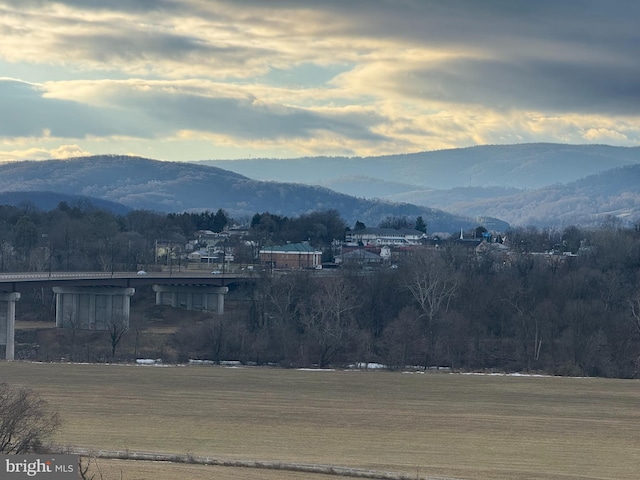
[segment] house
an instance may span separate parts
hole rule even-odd
[[[382,228],[366,228],[364,229],[348,231],[345,236],[345,242],[349,245],[384,245],[391,246],[414,245],[419,245],[425,236],[423,232],[414,229],[404,228],[400,229]]]
[[[217,238],[218,234],[210,230],[199,230],[195,232],[195,237],[198,239],[203,239],[201,240]]]
[[[208,253],[206,249],[199,249],[201,250],[194,251],[190,253],[186,256],[189,261],[197,262],[206,261],[209,257]]]
[[[275,246],[263,248],[259,252],[260,262],[271,266],[271,268],[291,269],[314,268],[321,268],[321,262],[322,252],[315,249],[306,243],[295,243],[279,246]]]

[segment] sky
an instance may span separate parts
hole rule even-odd
[[[249,158],[291,158],[307,156],[375,156],[491,144],[546,142],[640,146],[640,3],[636,0],[403,0],[0,0],[0,162],[70,157],[99,154],[137,155],[154,159],[179,161]]]

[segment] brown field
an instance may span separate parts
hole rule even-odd
[[[640,381],[598,379],[403,373],[371,371],[342,371],[322,372],[262,368],[182,367],[52,364],[5,362],[0,363],[0,381],[31,387],[43,395],[61,414],[64,423],[55,441],[60,444],[116,450],[151,451],[199,455],[233,459],[275,460],[296,463],[326,464],[466,479],[638,479],[640,470]],[[324,480],[337,477],[239,468],[195,466],[100,460],[107,478],[140,479],[290,479],[309,478]]]

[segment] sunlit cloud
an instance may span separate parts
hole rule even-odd
[[[61,146],[51,150],[50,153],[51,157],[60,159],[77,157],[90,155],[92,153],[85,150],[78,145],[72,144],[74,145],[61,145]]]
[[[0,150],[0,162],[3,162],[11,160],[41,160],[53,158],[63,159],[89,155],[92,153],[83,149],[77,145],[60,145],[59,147],[51,149],[37,148],[31,148],[24,150],[16,150],[6,151]]]

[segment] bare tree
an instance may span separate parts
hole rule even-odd
[[[536,313],[534,305],[530,305],[531,296],[520,286],[512,291],[510,296],[501,299],[512,308],[515,313],[514,320],[517,320],[517,330],[522,350],[522,355],[528,371],[531,370],[534,361],[538,361],[540,356],[543,340],[539,317]]]
[[[636,294],[633,299],[629,301],[630,305],[631,315],[630,320],[632,325],[637,333],[640,334],[640,294]],[[634,377],[638,375],[638,371],[640,370],[640,356],[639,354],[635,360],[635,366]]]
[[[639,293],[629,301],[630,306],[631,314],[630,319],[631,323],[639,335],[640,333],[640,295]]]
[[[78,456],[78,471],[79,475],[82,480],[95,480],[95,474],[90,472],[91,462],[97,464],[95,457],[90,457]]]
[[[105,480],[103,473],[97,460],[97,454],[93,452],[88,453],[90,454],[78,456],[78,472],[80,480]],[[121,472],[121,479],[122,477],[122,470]]]
[[[386,326],[381,339],[386,363],[393,368],[404,368],[408,365],[416,364],[418,360],[418,352],[423,348],[422,344],[424,337],[421,331],[419,320],[420,312],[413,306],[403,308],[395,319]]]
[[[98,462],[98,454],[91,452],[86,455],[80,455],[78,458],[78,472],[80,480],[107,480],[110,478],[105,476]],[[120,480],[124,479],[122,469],[120,471]]]
[[[295,355],[297,342],[295,332],[295,327],[300,317],[303,303],[300,299],[307,298],[312,294],[310,276],[305,272],[299,272],[292,275],[281,276],[273,279],[269,290],[267,307],[270,319],[268,327],[269,345],[271,350],[280,361],[290,362]]]
[[[442,257],[436,252],[424,250],[417,252],[411,256],[411,262],[404,285],[409,291],[431,323],[438,314],[448,310],[450,303],[458,288],[459,282],[457,275],[448,266]]]
[[[338,352],[342,350],[353,336],[355,331],[355,324],[353,316],[353,311],[357,306],[355,293],[350,285],[342,278],[322,279],[318,282],[316,290],[305,305],[302,317],[307,332],[319,349],[319,363],[320,367],[326,366]]]
[[[51,260],[51,254],[49,246],[40,246],[42,247],[37,247],[32,250],[29,256],[29,268],[31,271],[42,272],[46,271],[49,268]]]
[[[437,317],[448,311],[451,302],[459,287],[459,278],[455,271],[445,260],[440,252],[425,250],[420,250],[411,255],[406,277],[403,284],[417,302],[423,312],[421,316],[427,320],[424,324],[424,330],[428,340],[425,344],[424,361],[425,369],[429,366],[435,349],[437,332],[436,325]]]
[[[42,446],[44,441],[50,437],[57,429],[60,423],[57,413],[49,411],[48,403],[31,390],[26,388],[14,388],[6,383],[0,383],[0,454],[21,454],[38,451]]]
[[[270,310],[271,318],[275,319],[285,325],[290,324],[298,314],[299,305],[297,300],[300,296],[300,285],[309,283],[309,276],[304,273],[293,273],[295,274],[280,277],[272,280],[270,289],[267,294]]]
[[[226,323],[220,317],[212,317],[209,321],[202,333],[203,333],[205,343],[213,361],[219,363],[222,359],[223,350],[226,342]]]
[[[77,313],[75,307],[69,306],[63,311],[63,318],[62,327],[67,328],[71,330],[70,347],[70,359],[72,362],[75,360],[75,356],[76,338],[78,331],[81,327],[81,321],[80,317]]]
[[[129,323],[126,317],[122,314],[113,314],[107,323],[107,329],[109,333],[109,337],[111,345],[112,360],[115,360],[115,355],[117,347],[122,338],[129,328]]]
[[[113,270],[113,265],[114,247],[111,239],[100,239],[97,245],[96,260],[102,272],[108,272],[109,270]]]

